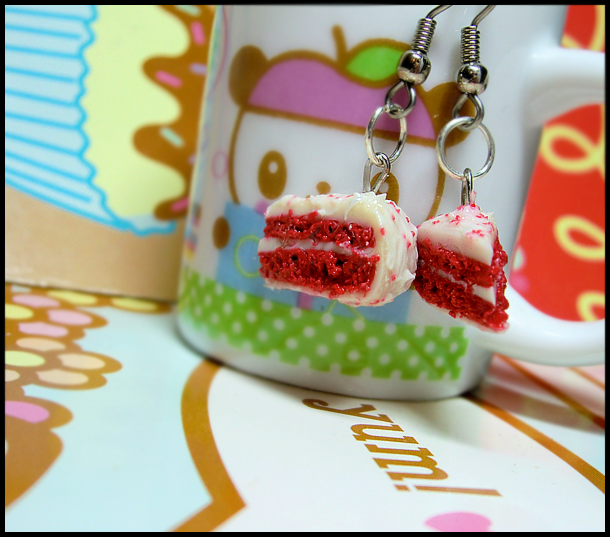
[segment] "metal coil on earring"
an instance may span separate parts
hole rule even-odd
[[[433,19],[427,17],[420,19],[413,42],[412,50],[417,50],[426,53],[428,52],[434,33],[437,22]]]
[[[478,95],[484,92],[489,82],[489,77],[487,69],[480,62],[480,32],[477,27],[472,25],[462,28],[461,34],[461,59],[462,65],[458,72],[457,85],[460,92],[471,95]]]
[[[461,60],[462,64],[469,63],[480,63],[480,32],[477,26],[467,26],[461,29]]]

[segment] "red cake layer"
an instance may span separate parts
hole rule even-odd
[[[294,216],[293,211],[289,211],[289,213],[271,217],[266,220],[266,226],[264,230],[265,237],[272,237],[284,240],[311,240],[318,242],[334,243],[340,246],[361,249],[375,246],[374,232],[372,228],[352,223],[342,223],[337,220],[320,218],[317,211],[301,216]]]
[[[487,268],[489,273],[493,273],[492,281],[483,287],[488,287],[496,283],[496,301],[495,305],[473,293],[473,285],[481,285],[482,278],[472,277],[466,273],[467,265],[460,262],[466,260],[479,263],[449,251],[445,251],[453,255],[445,257],[441,260],[439,256],[434,256],[434,262],[420,262],[414,283],[415,288],[425,301],[437,307],[447,310],[452,317],[462,317],[489,328],[495,331],[503,331],[506,327],[508,302],[504,295],[507,282],[505,274],[502,268],[507,262],[507,255],[496,240],[491,266]],[[437,270],[441,270],[467,285],[457,283],[439,274]],[[454,256],[461,257],[456,266],[452,266],[451,260],[455,260]],[[489,282],[489,274],[484,279]],[[461,273],[461,277],[456,276]]]
[[[508,307],[508,302],[504,295],[506,280],[504,273],[498,278],[495,306],[482,298],[472,293],[472,287],[460,285],[439,275],[429,265],[423,265],[418,268],[414,286],[425,301],[433,305],[446,310],[453,317],[463,317],[496,331],[501,331],[506,328],[505,324],[508,319],[508,315],[505,311]]]
[[[318,293],[330,291],[329,298],[332,299],[345,293],[361,292],[366,293],[369,289],[375,275],[376,264],[379,260],[379,256],[364,257],[355,252],[349,255],[329,251],[309,249],[308,250],[279,248],[273,251],[259,254],[261,266],[260,272],[263,278],[302,287],[307,287]]]
[[[450,275],[456,280],[485,287],[491,286],[499,275],[504,274],[503,267],[508,263],[508,257],[502,248],[497,237],[494,246],[494,253],[490,266],[479,261],[472,259],[441,246],[433,246],[429,237],[418,243],[418,255],[422,266],[421,261]]]

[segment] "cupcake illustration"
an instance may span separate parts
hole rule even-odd
[[[196,120],[205,73],[206,32],[211,24],[213,9],[193,6],[29,5],[5,7],[5,184],[37,200],[99,224],[141,236],[172,233],[176,227],[176,219],[184,215],[195,142]]]

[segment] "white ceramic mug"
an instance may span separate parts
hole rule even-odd
[[[476,386],[486,372],[493,351],[533,362],[560,365],[581,365],[603,362],[604,322],[578,323],[556,320],[532,308],[508,285],[510,330],[498,336],[469,327],[426,304],[412,288],[384,307],[353,308],[292,291],[266,289],[258,273],[257,245],[264,229],[264,209],[283,194],[351,193],[361,190],[366,156],[364,130],[376,108],[383,105],[386,91],[396,80],[396,61],[412,42],[417,22],[435,6],[409,5],[405,6],[234,6],[218,8],[212,37],[198,153],[187,226],[177,325],[185,339],[202,353],[249,372],[303,387],[363,397],[412,400],[436,399],[456,395]],[[481,24],[481,62],[490,71],[490,85],[480,97],[486,109],[484,123],[495,138],[496,156],[491,173],[474,184],[481,210],[495,213],[502,245],[510,256],[516,237],[544,121],[567,110],[604,99],[604,54],[560,48],[567,6],[497,6]],[[454,6],[437,16],[437,29],[429,51],[432,69],[428,80],[417,89],[417,106],[407,118],[408,142],[384,188],[416,225],[437,214],[450,211],[460,204],[460,182],[445,176],[439,169],[434,146],[439,130],[449,119],[458,94],[454,82],[460,63],[460,32],[485,6]],[[454,169],[480,169],[487,156],[487,144],[478,130],[447,149],[447,157]],[[391,153],[397,137],[398,122],[385,117],[376,127],[375,149]]]

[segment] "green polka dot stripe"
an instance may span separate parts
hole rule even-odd
[[[357,318],[350,318],[293,307],[263,299],[231,288],[207,278],[201,280],[196,272],[185,269],[182,276],[181,294],[178,305],[180,315],[187,318],[192,325],[212,339],[223,339],[234,347],[243,349],[263,359],[276,359],[286,364],[305,365],[317,371],[338,371],[344,375],[359,376],[368,369],[373,378],[400,378],[404,380],[426,379],[431,381],[445,379],[458,380],[460,372],[459,358],[465,354],[468,343],[462,327],[443,328],[436,326],[394,325]]]

